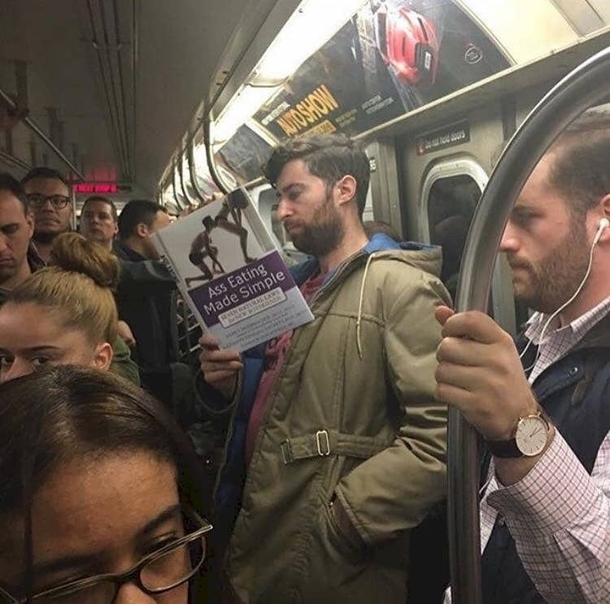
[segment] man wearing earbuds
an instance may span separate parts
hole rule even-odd
[[[528,178],[509,219],[500,247],[511,265],[516,296],[535,312],[516,343],[488,316],[479,312],[454,313],[444,306],[435,311],[445,336],[438,348],[437,398],[458,408],[483,437],[488,453],[482,476],[481,525],[483,603],[610,603],[610,228],[610,121],[599,112],[580,117],[555,142]]]

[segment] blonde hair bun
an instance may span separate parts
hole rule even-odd
[[[117,286],[119,278],[120,266],[118,259],[112,252],[96,242],[91,241],[77,233],[72,232],[62,234],[56,237],[53,243],[51,255],[51,264],[65,271],[81,273],[91,278],[98,286],[114,290]]]

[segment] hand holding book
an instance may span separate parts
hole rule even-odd
[[[204,335],[200,338],[201,352],[199,358],[201,371],[206,382],[211,386],[223,394],[227,398],[231,398],[237,385],[238,374],[243,366],[240,353],[231,349],[224,349],[219,347],[218,339],[209,333]]]

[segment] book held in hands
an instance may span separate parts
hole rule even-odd
[[[219,339],[221,347],[243,351],[312,320],[313,316],[273,240],[245,190],[237,189],[222,199],[210,203],[172,224],[152,234],[151,238],[161,257],[175,277],[183,296],[205,331],[209,331]]]

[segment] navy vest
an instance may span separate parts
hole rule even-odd
[[[610,347],[595,341],[592,348],[586,346],[586,341],[593,339],[587,334],[577,348],[547,369],[536,380],[532,387],[540,403],[587,471],[591,474],[600,445],[610,430]],[[545,602],[524,569],[517,553],[515,543],[503,519],[498,517],[482,558],[483,604],[537,604]],[[536,347],[531,346],[522,360],[524,367],[531,367],[535,359]],[[607,333],[610,322],[608,316],[590,330],[597,332],[595,340],[600,329]],[[524,342],[520,342],[522,351]]]

